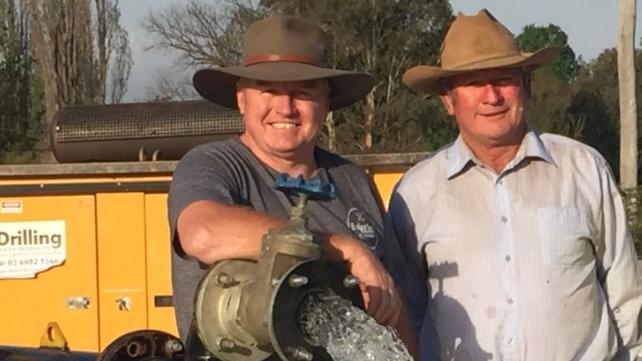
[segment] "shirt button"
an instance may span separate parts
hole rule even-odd
[[[512,338],[512,337],[508,339],[507,342],[512,345],[512,343],[513,345],[515,341],[514,338]]]
[[[503,185],[503,180],[500,180],[496,183],[499,185]]]
[[[504,216],[502,216],[500,220],[501,220],[502,223],[506,223],[507,222],[507,218]]]
[[[506,255],[505,258],[506,262],[510,262],[512,258],[511,257],[510,255]]]
[[[508,304],[513,304],[514,302],[515,301],[511,298],[508,298],[507,300]]]

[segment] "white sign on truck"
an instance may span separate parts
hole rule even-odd
[[[66,232],[65,221],[59,220],[52,220],[48,221],[10,222],[0,222],[0,279],[19,278],[33,278],[38,273],[63,263],[66,258]]]

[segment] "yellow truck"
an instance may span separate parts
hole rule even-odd
[[[0,345],[37,346],[48,322],[58,322],[72,350],[99,352],[118,337],[133,330],[154,329],[176,334],[170,274],[170,243],[166,212],[167,193],[176,161],[162,159],[177,158],[194,144],[239,133],[239,116],[201,102],[167,104],[143,104],[69,108],[61,111],[55,121],[52,142],[57,159],[70,163],[0,166],[0,311]],[[402,172],[427,155],[423,153],[367,154],[346,156],[370,171],[385,203]]]

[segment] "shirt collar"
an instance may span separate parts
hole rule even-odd
[[[447,154],[447,176],[449,179],[453,177],[464,170],[469,163],[475,162],[475,158],[473,153],[471,152],[460,134],[452,145],[446,150]]]
[[[506,170],[511,169],[525,159],[530,157],[539,158],[553,165],[556,164],[538,134],[535,130],[529,129],[525,135],[520,146],[513,160],[506,165]],[[447,176],[449,179],[466,170],[469,164],[479,164],[481,163],[468,147],[460,134],[455,141],[447,150]]]
[[[527,158],[539,158],[550,164],[556,166],[556,165],[549,151],[542,141],[537,131],[529,129],[525,135],[521,145],[514,159],[507,165],[506,169],[510,169],[518,164],[523,160]]]

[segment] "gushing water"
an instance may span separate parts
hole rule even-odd
[[[311,343],[325,348],[334,361],[388,361],[392,360],[407,361],[413,360],[403,343],[392,328],[380,325],[359,308],[353,306],[350,301],[333,294],[316,294],[308,297],[302,304],[299,321],[303,332],[308,338]]]

